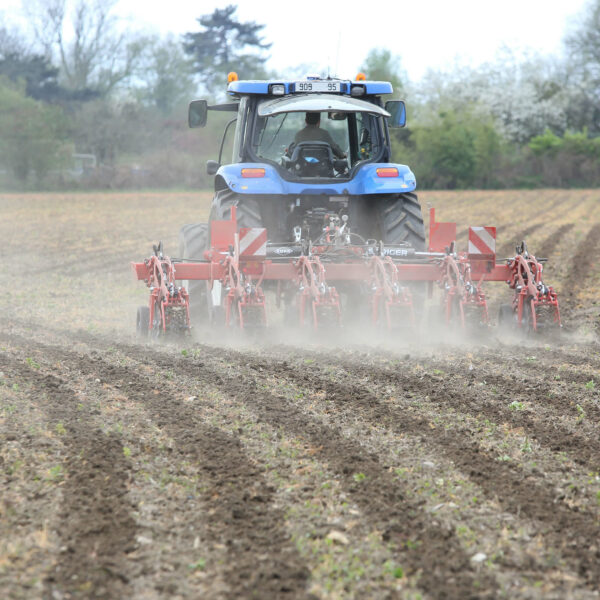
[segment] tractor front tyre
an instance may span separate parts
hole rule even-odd
[[[179,236],[179,257],[191,261],[200,261],[204,260],[204,252],[208,247],[208,226],[206,223],[187,224],[181,228]],[[187,290],[189,295],[189,303],[191,326],[206,324],[208,319],[208,305],[207,301],[208,289],[208,285],[206,281],[200,280],[184,280],[182,283]]]

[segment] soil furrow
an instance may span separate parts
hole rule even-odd
[[[571,266],[566,278],[561,287],[562,292],[561,299],[568,310],[574,310],[578,292],[582,289],[586,281],[590,276],[592,267],[596,264],[598,254],[600,250],[600,224],[595,224],[590,230],[582,242],[580,242],[571,261]]]
[[[171,398],[160,397],[156,400],[135,397],[135,390],[121,384],[121,389],[125,389],[131,399],[142,401],[155,422],[174,439],[176,450],[181,456],[195,461],[203,479],[209,483],[209,489],[204,498],[207,533],[213,543],[226,545],[229,565],[225,566],[224,579],[229,588],[227,598],[308,598],[306,591],[309,574],[285,529],[283,511],[274,506],[274,489],[266,484],[261,467],[248,459],[238,439],[217,428],[203,424],[197,410],[190,409]],[[128,370],[111,374],[119,383],[132,376]],[[99,373],[106,373],[106,369],[100,369]]]
[[[498,259],[502,259],[515,255],[515,249],[523,240],[527,242],[527,237],[545,225],[541,223],[536,223],[518,232],[518,237],[513,237],[509,240],[504,242],[497,250],[496,255]],[[497,236],[498,234],[498,228],[497,229]]]
[[[172,396],[172,389],[163,389],[161,394],[153,394],[157,384],[147,382],[134,369],[104,363],[98,355],[91,357],[71,352],[63,348],[37,343],[33,345],[88,375],[93,373],[108,385],[114,384],[133,401],[141,403],[154,421],[173,438],[178,454],[185,460],[194,461],[201,476],[210,485],[204,499],[204,509],[198,518],[207,520],[207,532],[212,543],[226,545],[228,560],[223,577],[229,589],[227,598],[308,598],[306,590],[309,574],[285,529],[283,511],[273,505],[274,489],[266,484],[260,467],[246,456],[239,440],[217,428],[202,422],[202,415]],[[8,336],[13,342],[25,341],[15,334]],[[162,365],[166,369],[173,368],[170,361]]]
[[[332,361],[328,355],[313,352],[309,355],[322,366],[344,369],[349,375],[378,384],[385,383],[391,384],[416,397],[440,398],[440,402],[461,412],[476,416],[483,415],[498,424],[510,423],[515,427],[521,427],[540,443],[554,452],[567,452],[575,462],[595,470],[600,462],[600,437],[591,437],[587,431],[579,432],[567,429],[556,419],[541,420],[538,416],[527,411],[515,411],[510,408],[510,401],[521,401],[537,403],[555,408],[564,414],[577,415],[576,403],[565,397],[550,393],[553,389],[541,379],[532,379],[525,383],[516,378],[485,370],[478,364],[477,373],[453,366],[450,373],[435,375],[427,373],[415,374],[403,371],[401,364],[393,370],[373,364],[366,365],[354,359],[347,361],[340,357],[337,361]],[[600,410],[595,404],[587,404],[585,409],[589,417],[600,420]],[[506,394],[507,401],[501,405],[498,397],[490,390],[496,385]],[[426,362],[430,368],[449,368],[446,364],[430,359]],[[241,354],[239,364],[248,364],[247,355]],[[476,385],[485,379],[485,386]]]
[[[57,529],[61,540],[61,552],[46,582],[50,597],[95,598],[108,598],[124,597],[129,593],[130,568],[126,555],[135,549],[136,524],[131,514],[134,508],[127,496],[127,484],[130,474],[121,445],[117,439],[86,422],[77,407],[78,401],[65,378],[43,373],[18,360],[0,354],[0,365],[34,386],[33,398],[40,403],[51,420],[59,424],[64,433],[66,479],[63,488],[60,524]]]
[[[562,225],[554,232],[542,241],[538,248],[531,249],[535,251],[535,255],[541,258],[550,258],[557,245],[559,245],[563,237],[569,233],[574,228],[574,223],[567,223]]]
[[[366,386],[353,380],[352,373],[343,374],[345,381],[331,381],[331,375],[316,370],[300,372],[292,366],[283,363],[273,366],[272,362],[243,356],[245,364],[255,369],[291,380],[302,387],[308,386],[316,391],[325,392],[326,398],[335,404],[341,416],[345,413],[350,417],[359,413],[361,418],[374,425],[382,425],[394,431],[422,436],[424,443],[432,446],[439,453],[453,461],[457,468],[463,472],[492,498],[496,498],[503,509],[516,515],[522,514],[542,523],[541,532],[552,547],[558,549],[574,570],[585,576],[588,584],[596,586],[600,581],[600,549],[597,542],[600,537],[600,528],[595,515],[575,511],[560,502],[560,498],[536,477],[527,475],[483,452],[477,441],[469,440],[469,431],[456,425],[450,432],[437,431],[435,436],[430,435],[430,423],[427,418],[414,414],[402,407],[383,402]],[[401,386],[404,393],[408,391],[406,386]]]
[[[420,503],[407,498],[402,487],[376,455],[365,450],[346,437],[337,429],[320,424],[282,398],[266,391],[260,381],[226,368],[216,368],[208,363],[177,358],[142,348],[120,344],[119,348],[128,356],[159,369],[169,370],[218,385],[225,394],[246,405],[257,417],[302,439],[318,450],[318,455],[339,477],[344,489],[361,508],[367,519],[381,530],[385,541],[397,547],[403,565],[409,573],[420,573],[419,586],[432,598],[479,598],[496,596],[497,584],[487,573],[476,572],[454,533],[421,508]],[[207,431],[201,436],[196,434],[199,417],[194,410],[173,410],[173,398],[168,401],[152,400],[151,412],[156,420],[175,437],[189,440],[190,447],[199,447],[212,431]],[[80,362],[83,368],[119,385],[121,390],[125,390],[134,373],[131,368],[104,364],[99,358],[89,365],[81,356],[56,348],[65,360]],[[248,481],[237,484],[239,474],[235,470],[222,478],[235,499],[232,504],[236,504],[252,486]],[[215,533],[228,537],[227,532],[235,519],[230,518],[216,527]],[[369,474],[369,486],[362,485],[353,477],[359,473]],[[246,547],[254,556],[252,569],[258,569],[255,563],[256,541]],[[273,552],[276,536],[268,535],[267,539]],[[213,471],[218,466],[209,460],[206,468]],[[225,505],[227,500],[220,496],[214,503]],[[136,389],[127,389],[128,394],[135,399]],[[230,440],[223,448],[230,448],[236,443]],[[243,566],[236,560],[236,573]],[[236,531],[237,539],[247,533]],[[298,567],[294,568],[294,576],[298,575]]]

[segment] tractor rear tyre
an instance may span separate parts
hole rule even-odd
[[[204,259],[204,252],[208,247],[208,225],[205,223],[186,224],[180,229],[179,240],[179,257],[184,259],[200,261]],[[189,303],[191,326],[200,325],[207,322],[208,315],[207,294],[207,282],[202,280],[186,280],[182,282],[189,295]]]
[[[383,244],[394,244],[407,243],[417,251],[424,251],[426,248],[424,223],[419,201],[415,193],[405,193],[390,196],[381,200],[379,207],[379,219]]]
[[[421,207],[416,194],[412,193],[404,193],[389,196],[380,200],[378,212],[381,237],[384,244],[396,244],[407,243],[417,251],[426,251],[425,231]],[[418,325],[422,322],[427,293],[427,283],[411,283],[410,288],[412,293],[414,314]]]
[[[231,207],[236,206],[236,217],[238,229],[242,228],[263,227],[263,220],[259,204],[257,200],[252,198],[247,198],[237,194],[228,189],[217,192],[214,198],[210,216],[210,221],[217,220],[229,220],[231,217]]]
[[[224,189],[215,193],[209,219],[209,223],[216,220],[230,220],[232,207],[236,206],[236,213],[237,229],[243,228],[264,227],[259,203],[254,199],[245,197],[234,192],[229,189]],[[207,293],[207,312],[210,323],[218,327],[225,323],[224,292],[220,282],[215,282],[212,289]],[[235,321],[237,317],[237,308],[235,306],[230,317]],[[207,234],[209,248],[211,245],[209,230]]]

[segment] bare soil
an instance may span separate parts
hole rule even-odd
[[[599,298],[600,196],[595,190],[530,192],[422,193],[421,200],[436,206],[438,220],[456,220],[464,238],[466,225],[498,225],[498,246],[507,254],[524,236],[532,252],[548,258],[546,281],[558,289],[566,330],[556,338],[509,339],[495,331],[475,339],[459,339],[424,331],[418,340],[368,339],[332,332],[312,338],[283,331],[229,341],[189,338],[169,344],[139,344],[134,337],[135,308],[146,301],[146,287],[133,279],[128,262],[142,259],[160,238],[175,252],[179,226],[206,219],[209,194],[133,194],[7,195],[0,198],[4,292],[0,298],[0,594],[10,599],[346,598],[496,598],[600,598],[600,387]],[[493,308],[511,296],[499,283],[489,291]]]

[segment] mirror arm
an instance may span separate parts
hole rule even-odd
[[[225,142],[227,133],[231,125],[237,121],[237,117],[228,122],[225,128],[225,130],[222,139],[219,152],[219,157],[218,161],[220,165],[221,164],[222,154],[224,147]]]

